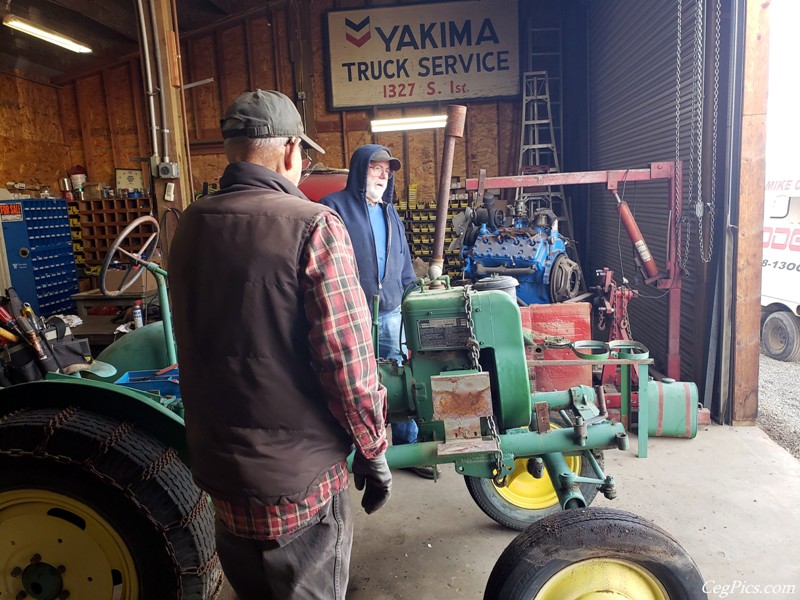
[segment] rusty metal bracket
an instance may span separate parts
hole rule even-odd
[[[545,401],[534,403],[534,411],[536,419],[536,429],[538,433],[543,434],[550,432],[549,404]]]
[[[469,372],[435,376],[430,378],[434,419],[444,422],[446,441],[452,441],[474,439],[481,439],[481,417],[489,417],[493,415],[489,374],[485,372]]]

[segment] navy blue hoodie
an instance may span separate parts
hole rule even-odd
[[[386,267],[383,281],[379,281],[379,275],[374,236],[370,221],[366,197],[367,170],[372,156],[382,149],[392,154],[387,147],[370,144],[359,147],[352,156],[347,183],[344,190],[326,195],[320,202],[336,211],[344,221],[352,241],[359,272],[360,283],[371,311],[373,306],[373,295],[380,294],[379,315],[389,313],[400,305],[404,288],[416,279],[411,263],[410,253],[405,237],[404,227],[392,203],[394,196],[394,177],[390,178],[383,196],[383,208],[387,225]]]

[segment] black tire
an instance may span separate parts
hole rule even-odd
[[[214,598],[222,586],[222,573],[215,547],[213,513],[208,497],[195,486],[188,468],[175,453],[152,436],[127,423],[70,407],[63,409],[23,409],[0,418],[0,537],[7,541],[9,534],[21,539],[0,549],[2,564],[24,570],[32,563],[31,550],[35,551],[41,566],[65,567],[60,584],[75,597],[112,598],[100,581],[113,581],[115,596],[127,599],[204,600]],[[18,597],[24,577],[0,579],[0,597]],[[100,560],[88,561],[87,552],[99,552]],[[96,583],[96,588],[85,589],[87,579]],[[21,523],[32,524],[26,533],[20,529]],[[15,587],[3,589],[4,581]]]
[[[469,493],[480,509],[487,515],[501,525],[519,531],[549,515],[562,510],[546,470],[541,479],[534,479],[527,471],[525,464],[528,459],[517,459],[515,463],[515,470],[509,477],[508,485],[504,488],[498,488],[491,479],[466,476],[465,481]],[[579,467],[569,464],[574,471],[585,477],[597,477],[588,460],[580,456]],[[588,507],[599,492],[596,484],[580,484],[580,488]],[[601,467],[605,464],[602,451],[595,451],[594,455]],[[566,457],[568,462],[575,461],[575,457]]]
[[[768,315],[764,321],[761,333],[761,345],[766,355],[773,359],[790,362],[800,358],[800,320],[791,313],[784,311],[777,311]]]
[[[695,563],[677,541],[659,527],[631,513],[608,508],[585,508],[565,511],[552,515],[534,524],[512,541],[499,558],[490,575],[483,600],[571,600],[576,597],[593,597],[594,593],[635,600],[707,600],[707,594],[703,591],[704,581]],[[614,589],[608,590],[610,580]]]

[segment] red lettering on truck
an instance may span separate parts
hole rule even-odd
[[[791,229],[784,227],[763,227],[763,248],[770,248],[780,250],[787,250],[796,252],[800,252],[800,228]]]

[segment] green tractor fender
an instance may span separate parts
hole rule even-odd
[[[12,387],[0,389],[0,422],[6,416],[22,409],[41,408],[58,408],[74,406],[120,421],[135,422],[138,428],[150,434],[167,446],[177,451],[182,461],[188,465],[188,452],[186,443],[184,419],[148,395],[119,385],[68,376],[50,375],[51,379],[17,385]]]
[[[113,382],[123,374],[130,371],[157,370],[170,365],[166,345],[164,330],[161,322],[155,322],[127,333],[102,351],[96,358],[99,361],[110,364],[116,368],[117,372],[113,377],[102,377],[91,373],[83,374],[89,379],[100,381]]]

